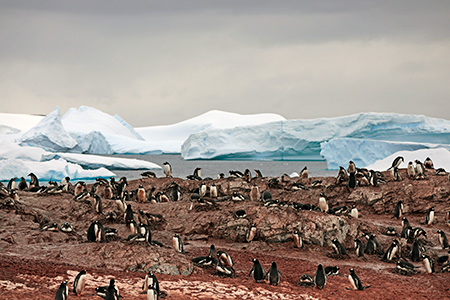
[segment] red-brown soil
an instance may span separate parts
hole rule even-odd
[[[321,191],[328,196],[330,206],[356,204],[362,216],[357,220],[344,216],[340,218],[357,229],[355,237],[349,232],[344,242],[350,258],[335,259],[327,255],[332,252],[328,239],[322,247],[306,241],[303,249],[295,249],[291,240],[276,243],[265,241],[261,236],[251,243],[245,243],[238,239],[224,238],[225,234],[218,226],[234,219],[232,212],[240,208],[246,209],[250,223],[276,215],[285,215],[289,219],[293,213],[300,218],[320,218],[323,214],[319,212],[296,211],[289,207],[279,207],[266,210],[260,202],[234,203],[230,200],[218,203],[216,208],[204,212],[196,206],[191,210],[190,194],[201,184],[195,181],[164,178],[133,180],[127,190],[135,189],[141,183],[147,189],[154,186],[158,192],[175,180],[183,192],[183,201],[157,204],[131,202],[135,212],[139,209],[162,215],[166,219],[152,230],[153,239],[163,242],[164,248],[142,244],[127,244],[120,240],[103,243],[87,243],[86,233],[91,221],[99,220],[119,230],[119,236],[124,239],[129,233],[122,220],[115,223],[106,223],[103,217],[96,214],[92,206],[74,201],[71,194],[39,195],[29,192],[19,192],[21,202],[14,208],[4,207],[0,209],[0,299],[54,299],[57,288],[63,280],[68,280],[71,289],[77,272],[86,268],[88,275],[87,285],[82,297],[69,292],[69,299],[102,299],[95,294],[95,287],[109,284],[109,278],[114,278],[124,299],[146,299],[146,295],[140,294],[145,272],[136,270],[138,265],[145,269],[162,261],[177,266],[179,270],[189,270],[191,258],[208,254],[210,245],[214,244],[217,250],[226,250],[234,260],[235,277],[225,278],[214,275],[214,269],[194,266],[191,275],[166,275],[155,272],[162,290],[167,293],[168,299],[450,299],[450,273],[427,274],[421,262],[415,263],[420,273],[405,277],[394,272],[396,263],[382,262],[377,255],[366,255],[367,260],[358,259],[353,251],[353,239],[368,231],[376,233],[383,249],[387,249],[393,239],[381,233],[386,226],[393,226],[400,234],[402,221],[392,218],[393,207],[399,199],[405,202],[406,216],[413,227],[423,227],[427,233],[426,253],[435,258],[448,253],[439,244],[436,232],[439,228],[450,235],[445,215],[450,208],[447,177],[435,176],[431,170],[425,180],[389,181],[379,187],[358,187],[352,191],[343,186],[334,185],[334,178],[321,178],[323,186],[315,188],[309,186],[314,178],[303,180],[308,190],[290,191],[289,187],[297,178],[288,183],[280,183],[279,188],[269,188],[267,179],[255,179],[261,189],[269,189],[275,199],[316,204]],[[325,266],[340,266],[341,275],[329,277],[324,289],[301,287],[297,283],[303,273],[313,275],[319,263]],[[267,281],[257,284],[248,276],[254,258],[258,258],[266,270],[275,260],[282,275],[279,286],[270,286]],[[250,185],[240,179],[214,180],[224,197],[233,190],[241,191],[247,198]],[[77,233],[39,231],[39,223],[45,218],[56,223],[71,222]],[[364,286],[371,285],[368,289],[361,291],[349,290],[348,268],[354,268]],[[174,253],[171,240],[175,231],[183,237],[186,254]],[[436,222],[429,226],[421,224],[425,219],[425,210],[432,206],[436,207]],[[115,210],[115,201],[103,199],[104,212]],[[371,202],[373,192],[378,200]]]

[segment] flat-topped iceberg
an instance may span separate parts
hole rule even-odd
[[[191,135],[182,145],[182,158],[187,159],[259,159],[282,160],[324,160],[320,153],[322,143],[335,139],[344,138],[364,139],[388,141],[445,144],[450,144],[450,121],[418,115],[408,115],[388,113],[362,113],[343,117],[302,120],[294,120],[280,121],[254,126],[244,126],[231,129],[219,129],[204,131]]]

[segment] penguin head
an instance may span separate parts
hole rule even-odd
[[[85,275],[86,274],[86,270],[82,270],[80,273],[81,275]]]
[[[350,274],[354,273],[354,269],[353,268],[349,268]]]
[[[255,258],[251,261],[255,264],[259,263],[259,260]]]
[[[322,191],[320,194],[321,197],[325,197],[325,195]]]

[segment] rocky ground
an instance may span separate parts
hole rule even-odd
[[[152,239],[162,242],[164,247],[123,241],[130,234],[121,216],[114,222],[97,213],[89,202],[75,202],[71,194],[44,195],[23,191],[19,192],[20,200],[13,206],[2,205],[0,211],[0,293],[3,299],[54,299],[56,290],[63,280],[68,280],[70,288],[77,273],[84,268],[88,271],[87,288],[81,297],[69,292],[69,299],[100,299],[95,292],[95,287],[109,284],[109,278],[114,278],[124,299],[146,299],[145,295],[140,294],[144,276],[150,268],[159,280],[161,289],[167,293],[166,299],[354,299],[450,299],[450,274],[446,272],[427,274],[422,262],[416,262],[418,273],[410,276],[401,275],[395,272],[395,263],[382,261],[377,255],[366,255],[366,259],[358,258],[354,252],[354,238],[363,239],[363,233],[374,233],[385,251],[395,237],[383,235],[387,226],[391,226],[401,233],[401,220],[392,217],[396,201],[403,200],[405,207],[405,215],[413,227],[421,227],[427,232],[427,239],[421,239],[427,254],[434,258],[448,254],[439,244],[437,230],[450,234],[445,212],[450,211],[450,184],[446,176],[436,176],[431,170],[423,181],[407,179],[406,170],[401,170],[405,181],[393,181],[386,171],[387,183],[376,187],[369,186],[349,189],[344,185],[335,185],[335,178],[317,178],[281,180],[275,181],[271,178],[255,178],[249,183],[241,179],[228,178],[206,182],[209,187],[213,182],[219,187],[219,201],[214,205],[203,205],[191,200],[191,194],[198,191],[201,182],[176,178],[139,179],[129,182],[128,191],[135,189],[141,184],[148,190],[153,187],[158,191],[166,190],[174,180],[183,192],[182,201],[163,203],[141,203],[130,201],[134,211],[142,210],[156,216],[149,221],[152,231]],[[321,192],[327,196],[329,207],[355,204],[361,214],[357,220],[346,215],[336,216],[314,211],[299,210],[291,206],[264,207],[261,202],[249,200],[249,191],[255,182],[261,190],[269,190],[275,199],[287,203],[317,204]],[[218,250],[226,250],[234,260],[235,275],[231,277],[218,276],[213,268],[201,268],[190,262],[193,257],[207,255],[211,244]],[[324,290],[299,286],[298,282],[302,274],[314,274],[318,264],[340,267],[341,274],[329,277]],[[277,262],[282,277],[279,286],[271,286],[267,281],[257,284],[248,276],[253,258],[257,258],[267,271],[273,261]],[[87,229],[94,220],[99,220],[105,226],[116,228],[120,236],[105,243],[87,242]],[[76,230],[72,233],[41,231],[40,227],[43,222],[71,223]],[[368,290],[352,291],[347,277],[352,267]],[[332,254],[331,241],[335,237],[348,249],[349,257],[339,257]],[[176,253],[172,247],[172,236],[177,232],[183,239],[186,253]],[[293,248],[292,231],[299,229],[305,243],[302,249]],[[427,209],[433,206],[436,210],[436,221],[431,225],[423,225]],[[253,222],[257,227],[256,239],[250,243],[245,243],[245,233]],[[103,199],[104,213],[117,210],[114,200]],[[234,191],[241,192],[247,199],[236,203],[228,197]],[[237,219],[234,212],[243,208],[248,216],[243,219]],[[296,181],[305,184],[306,190],[292,190],[293,185]],[[407,259],[411,244],[402,246],[402,255]],[[323,182],[313,187],[312,182],[318,179]],[[139,213],[134,218],[139,222]]]

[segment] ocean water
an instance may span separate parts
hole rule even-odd
[[[238,170],[242,172],[246,169],[250,169],[253,177],[255,174],[254,169],[260,170],[264,176],[274,177],[284,174],[290,174],[294,172],[298,173],[306,166],[308,167],[309,177],[337,176],[337,171],[333,170],[327,170],[327,165],[325,161],[252,161],[212,160],[186,160],[182,159],[181,155],[115,155],[112,157],[134,158],[152,162],[161,166],[166,161],[170,163],[172,167],[174,177],[183,178],[185,179],[187,175],[193,174],[194,169],[198,167],[202,168],[201,175],[203,178],[208,177],[216,178],[219,173],[223,173],[228,176],[228,170]],[[119,177],[125,176],[129,180],[142,178],[140,175],[144,170],[112,170]],[[158,177],[165,176],[162,170],[153,170]]]

